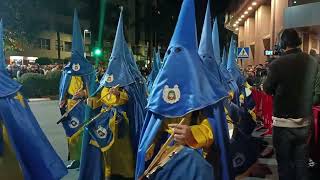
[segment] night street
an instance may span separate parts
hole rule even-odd
[[[1,0],[0,7],[0,180],[320,180],[320,0],[78,0]]]
[[[47,136],[52,145],[55,149],[61,158],[67,165],[67,145],[64,131],[61,125],[56,125],[56,123],[60,115],[57,105],[58,105],[58,101],[38,101],[36,102],[30,102],[30,105],[40,125],[44,132]],[[79,171],[77,170],[69,170],[69,171],[68,175],[63,178],[63,180],[76,180],[78,176]]]

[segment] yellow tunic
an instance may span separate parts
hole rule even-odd
[[[72,142],[68,140],[69,158],[71,160],[80,160],[81,153],[82,137],[82,133],[81,136],[78,137],[72,140]],[[80,76],[72,76],[68,90],[68,93],[73,96],[74,95],[78,92],[78,91],[83,90],[84,86],[82,79]],[[67,110],[69,110],[78,102],[75,100],[71,99],[67,99]]]
[[[199,115],[197,119],[196,125],[191,125],[192,117],[192,113],[190,113],[186,115],[186,116],[178,118],[172,118],[164,120],[164,124],[162,124],[162,127],[153,143],[148,150],[146,156],[146,160],[148,160],[153,156],[155,144],[157,144],[161,133],[165,131],[166,132],[170,134],[173,134],[173,129],[169,128],[169,124],[178,124],[181,122],[182,118],[185,118],[183,125],[189,125],[191,129],[192,134],[195,141],[196,142],[187,142],[187,146],[188,146],[195,149],[202,148],[204,151],[204,157],[207,152],[206,153],[206,149],[212,145],[214,141],[214,134],[212,133],[212,129],[210,124],[207,118],[203,116],[199,113]]]
[[[201,115],[200,114],[197,120],[197,125],[192,125],[190,126],[192,134],[197,143],[193,144],[189,144],[187,145],[193,148],[203,148],[211,146],[214,140],[214,136],[212,132],[211,126],[207,118],[206,118]],[[172,119],[167,119],[163,122],[165,122],[163,125],[163,130],[168,132],[169,134],[173,134],[173,130],[168,127],[169,124],[179,124],[182,119],[183,118],[170,118]],[[184,125],[191,125],[192,113],[188,113],[184,118],[186,119]]]
[[[105,172],[105,177],[109,177],[112,175],[119,175],[126,178],[130,178],[134,177],[135,165],[133,150],[131,145],[129,129],[127,130],[125,136],[121,138],[118,138],[118,130],[116,125],[114,136],[114,142],[111,147],[108,151],[104,152]],[[101,95],[101,101],[109,107],[114,107],[123,105],[128,102],[128,95],[125,90],[120,90],[120,94],[119,98],[114,95],[109,93],[110,88],[103,88]],[[129,120],[124,112],[123,114],[124,118],[127,125],[124,127],[129,127]]]

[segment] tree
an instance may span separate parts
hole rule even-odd
[[[6,49],[17,51],[23,51],[24,46],[30,46],[35,39],[36,35],[46,26],[41,19],[37,18],[41,9],[40,0],[2,0],[0,4],[0,16],[3,20],[5,27],[5,39]]]
[[[86,6],[79,0],[56,0],[52,1],[44,0],[1,0],[0,7],[0,18],[2,18],[4,22],[5,28],[5,38],[6,50],[17,51],[23,51],[27,47],[31,47],[36,40],[37,40],[37,36],[40,32],[49,28],[48,19],[51,14],[55,14],[72,15],[74,7],[78,7],[82,8]]]

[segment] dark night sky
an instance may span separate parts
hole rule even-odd
[[[153,11],[160,11],[161,13],[160,15],[156,14],[150,18],[155,18],[151,21],[157,23],[151,25],[151,29],[147,29],[146,31],[157,31],[160,33],[166,31],[167,34],[163,33],[162,37],[168,41],[172,35],[179,11],[183,0],[157,0],[157,3],[152,3],[157,5],[156,9],[153,8]],[[230,37],[230,32],[224,29],[224,16],[231,3],[238,1],[239,0],[211,0],[212,12],[212,17],[218,17],[218,21],[220,25],[221,44],[226,44],[226,43]],[[85,17],[90,19],[92,26],[92,31],[96,26],[97,20],[99,16],[99,12],[98,10],[99,4],[99,0],[78,0],[87,4],[88,7],[83,6],[80,9],[80,16]],[[195,0],[197,21],[198,33],[200,35],[202,27],[203,20],[207,4],[207,0]],[[105,24],[109,27],[112,26],[116,26],[116,22],[117,20],[116,16],[110,19],[111,14],[118,14],[118,10],[116,9],[117,12],[107,12],[106,16],[108,16]],[[108,2],[116,2],[116,0],[105,0]],[[149,2],[150,4],[150,0],[145,0],[145,2]],[[166,44],[169,42],[164,42],[162,43]],[[80,4],[75,4],[78,6]],[[139,11],[139,9],[135,9]],[[141,19],[138,20],[141,21]]]

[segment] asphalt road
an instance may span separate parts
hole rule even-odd
[[[66,165],[68,164],[67,159],[67,145],[64,131],[61,125],[57,125],[56,123],[60,117],[60,113],[58,107],[58,101],[40,101],[36,102],[29,102],[30,105],[32,110],[36,117],[42,129],[48,138],[50,142],[63,161],[64,161]],[[65,180],[77,180],[78,178],[79,171],[77,170],[70,170],[67,176],[62,179]]]

